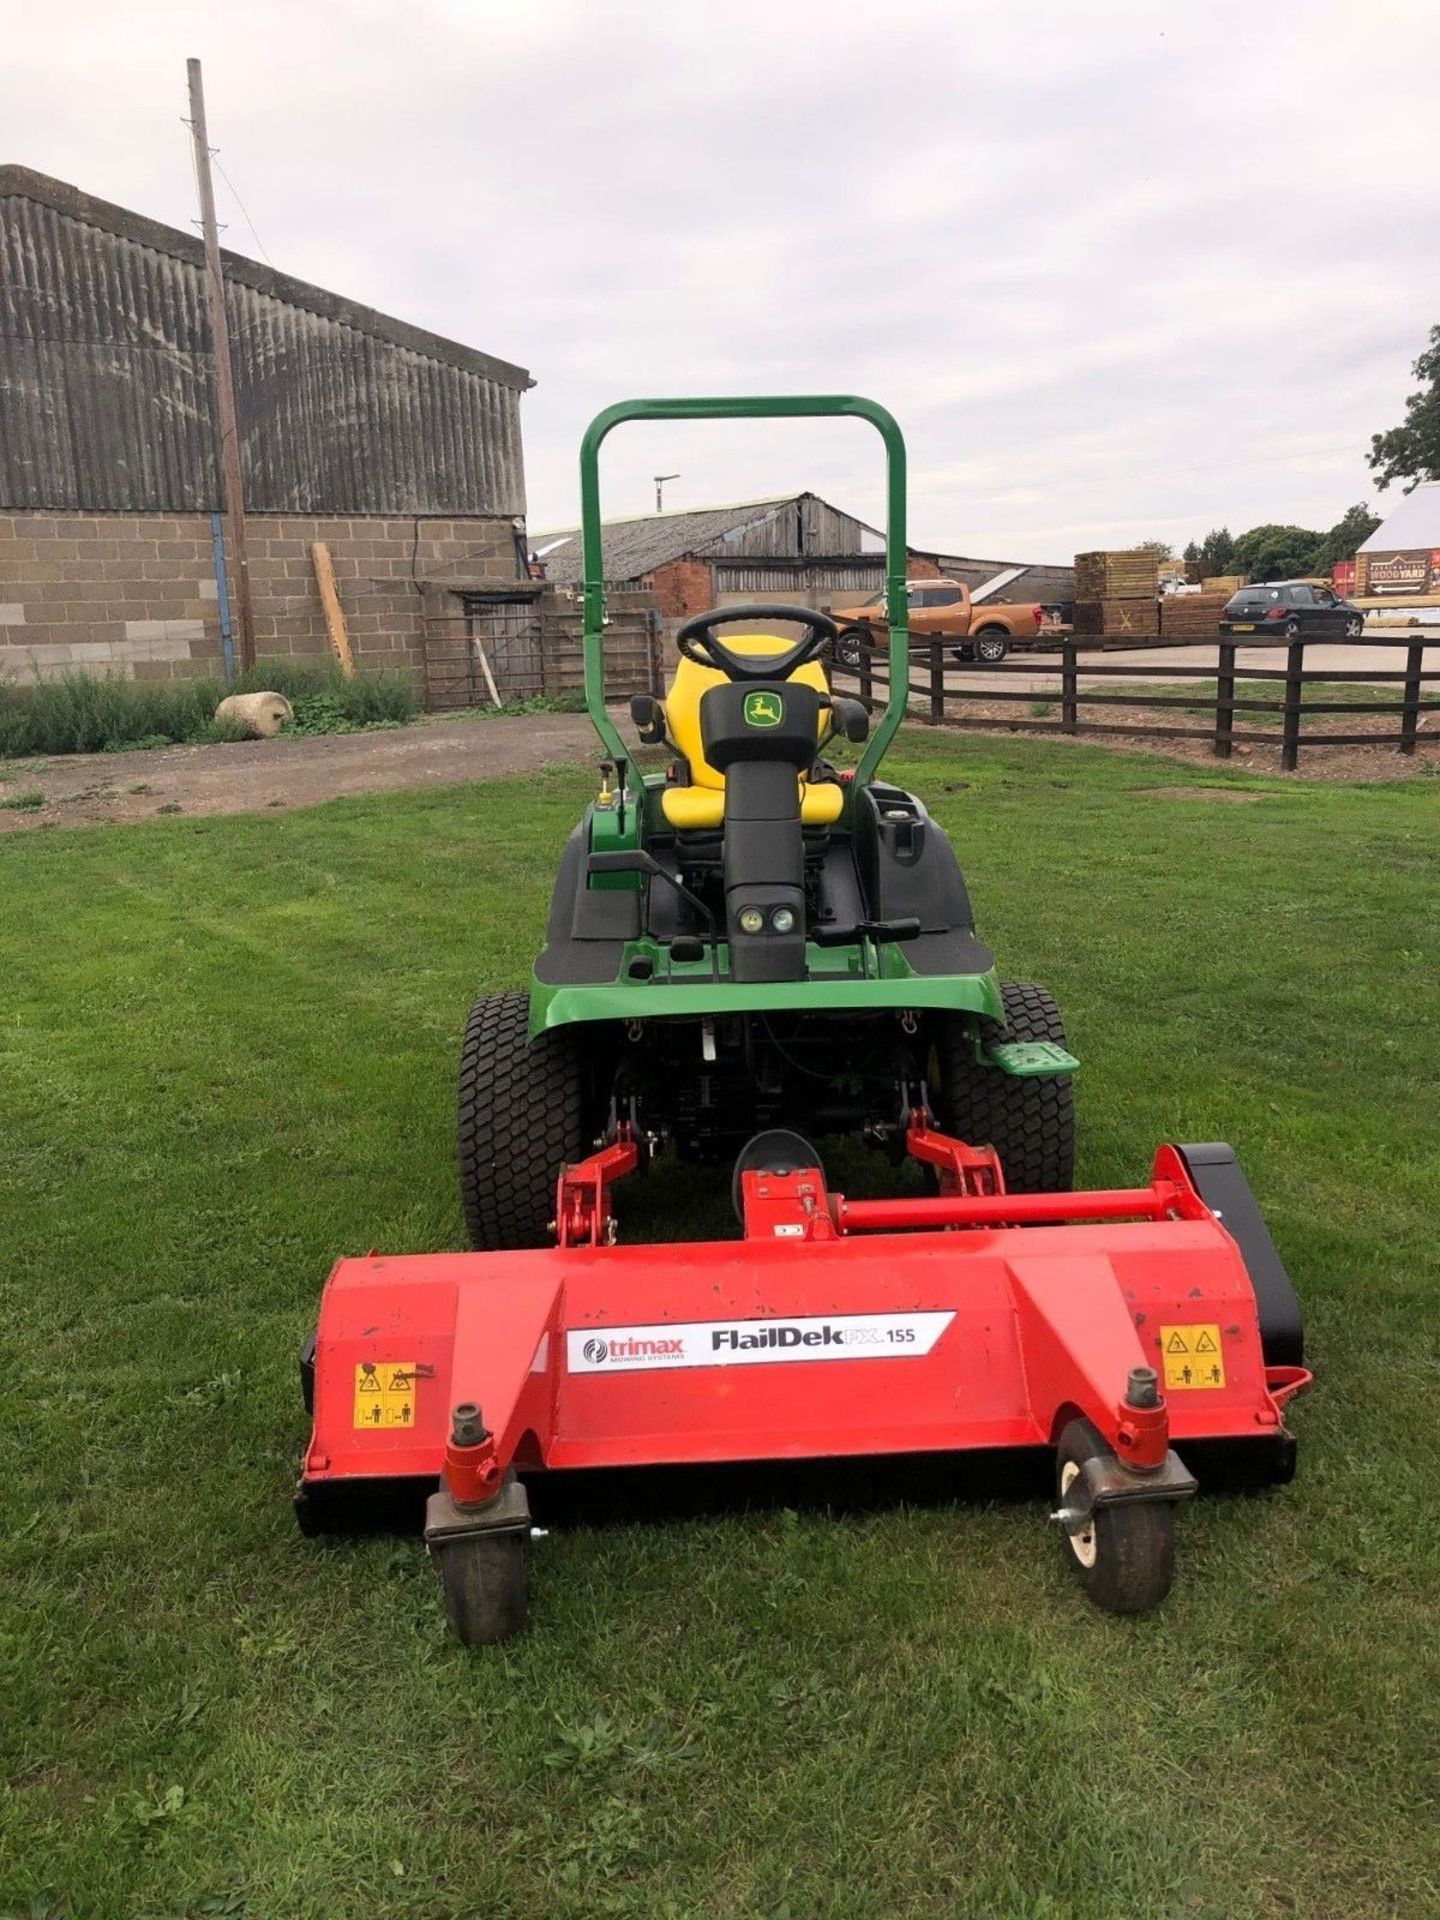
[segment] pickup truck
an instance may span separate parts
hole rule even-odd
[[[1002,662],[1013,645],[1033,643],[1044,621],[1043,607],[1036,603],[972,602],[969,587],[958,581],[929,578],[906,581],[909,630],[912,640],[940,639],[959,643],[952,649],[958,659],[990,665]],[[854,669],[860,665],[865,647],[883,645],[888,631],[885,594],[861,605],[831,610],[841,629],[834,646],[837,664]]]

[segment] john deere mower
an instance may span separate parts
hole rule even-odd
[[[637,737],[669,764],[643,775],[606,707],[599,447],[622,421],[856,415],[877,427],[888,453],[888,605],[905,608],[905,452],[886,410],[859,397],[635,401],[609,407],[588,428],[581,451],[586,700],[603,752],[599,790],[565,845],[530,990],[480,998],[467,1021],[460,1064],[458,1162],[470,1253],[342,1258],[331,1273],[301,1372],[313,1424],[296,1504],[306,1531],[348,1521],[398,1487],[429,1491],[424,1528],[455,1631],[468,1644],[502,1640],[528,1609],[529,1491],[540,1477],[622,1469],[958,1455],[969,1450],[1050,1449],[1056,1464],[1054,1523],[1079,1582],[1099,1606],[1128,1613],[1157,1605],[1172,1583],[1175,1511],[1217,1451],[1255,1482],[1286,1480],[1294,1469],[1284,1403],[1306,1383],[1297,1299],[1233,1155],[1225,1145],[1160,1146],[1147,1185],[1073,1193],[1072,1057],[1055,1004],[1041,986],[1003,982],[978,934],[953,846],[918,797],[877,777],[908,703],[908,635],[901,612],[889,629],[889,696],[877,720],[826,678],[835,623],[807,606],[733,605],[686,621],[670,686],[631,700]],[[739,1235],[667,1246],[619,1243],[611,1188],[659,1155],[715,1168],[733,1196]],[[860,1139],[925,1175],[893,1198],[849,1199],[829,1186],[821,1153],[827,1135]]]

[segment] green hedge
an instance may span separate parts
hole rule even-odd
[[[337,666],[285,660],[263,661],[227,686],[217,679],[152,682],[134,681],[113,673],[100,677],[73,670],[53,680],[22,686],[0,679],[0,756],[51,755],[232,739],[236,733],[215,722],[215,709],[228,692],[271,690],[287,696],[295,711],[295,733],[332,733],[404,723],[417,715],[420,705],[414,680],[408,673],[391,672],[344,678]]]

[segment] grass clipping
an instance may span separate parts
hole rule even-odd
[[[247,737],[240,728],[215,719],[217,706],[228,693],[263,691],[281,692],[290,702],[294,717],[285,731],[305,735],[333,734],[401,725],[415,718],[419,709],[418,689],[409,673],[391,672],[345,678],[336,666],[265,660],[227,684],[218,679],[139,683],[116,674],[95,676],[72,670],[51,681],[22,686],[0,679],[0,756],[29,756],[112,751],[175,744],[237,741]]]

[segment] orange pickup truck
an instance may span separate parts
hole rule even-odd
[[[912,640],[940,639],[955,642],[956,657],[989,665],[1002,662],[1013,645],[1033,643],[1045,618],[1040,604],[972,603],[968,586],[958,581],[931,578],[906,581],[909,630]],[[834,609],[831,616],[842,628],[834,646],[837,664],[858,669],[866,646],[884,645],[888,630],[885,594],[859,606]]]

